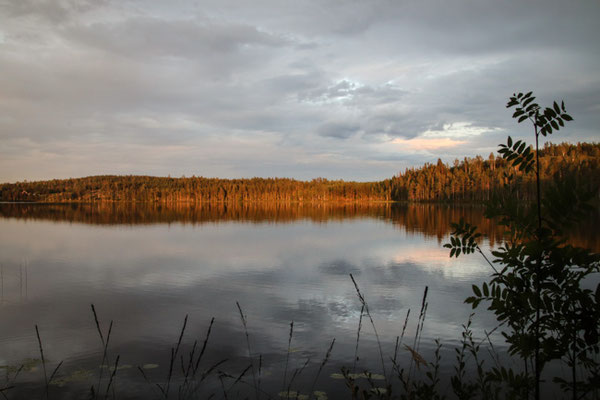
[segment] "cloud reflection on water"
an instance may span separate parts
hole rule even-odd
[[[194,224],[97,225],[55,221],[43,216],[26,219],[4,216],[0,221],[0,262],[3,266],[3,294],[0,350],[8,363],[36,356],[35,324],[39,325],[48,348],[48,358],[66,360],[67,367],[97,358],[100,347],[88,304],[95,303],[104,324],[114,318],[114,352],[120,352],[126,364],[141,364],[164,358],[176,340],[184,315],[190,314],[188,337],[202,339],[211,317],[216,317],[211,357],[227,356],[240,362],[246,352],[235,302],[239,301],[246,314],[255,352],[272,356],[272,363],[280,362],[286,348],[290,321],[295,322],[294,346],[301,350],[298,355],[320,357],[332,337],[337,339],[332,363],[344,364],[350,361],[360,312],[360,304],[348,274],[353,273],[368,302],[385,347],[389,350],[400,331],[409,307],[415,320],[425,285],[429,286],[429,306],[423,339],[423,350],[431,350],[434,337],[455,342],[471,310],[462,303],[473,283],[478,283],[488,275],[487,266],[477,257],[463,257],[459,262],[449,259],[446,251],[439,246],[439,232],[447,228],[428,230],[430,225],[402,225],[402,221],[418,221],[419,212],[409,209],[394,212],[382,208],[368,213],[316,221],[302,218],[284,223],[250,223],[232,220]],[[365,324],[361,347],[366,365],[377,369],[371,329]],[[27,266],[27,298],[21,295],[22,282],[21,265]],[[493,320],[484,315],[478,317],[475,327],[490,326]],[[436,211],[440,221],[457,216],[448,208],[449,216]],[[407,330],[408,338],[415,332],[412,321]]]

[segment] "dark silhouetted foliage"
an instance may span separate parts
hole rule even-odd
[[[465,300],[475,308],[484,302],[495,315],[498,322],[504,325],[502,333],[508,343],[510,354],[518,356],[523,361],[523,369],[504,373],[496,368],[489,371],[490,379],[504,381],[519,398],[533,397],[539,400],[543,369],[551,362],[560,362],[570,371],[569,378],[554,375],[553,381],[576,400],[600,390],[599,366],[600,302],[600,283],[594,290],[587,288],[592,282],[592,276],[600,271],[600,255],[567,243],[569,226],[576,224],[589,214],[591,207],[587,204],[597,193],[597,189],[574,174],[584,163],[585,156],[575,154],[563,155],[563,159],[580,160],[566,165],[572,169],[560,170],[559,166],[544,164],[538,150],[539,136],[545,136],[557,131],[572,119],[567,113],[563,103],[542,109],[530,93],[511,96],[507,108],[517,107],[512,118],[518,118],[518,122],[531,121],[535,132],[535,150],[521,141],[514,142],[509,136],[506,144],[500,144],[501,159],[512,167],[514,172],[532,181],[533,196],[518,196],[518,187],[507,183],[506,190],[495,193],[487,204],[487,216],[496,219],[507,228],[508,234],[504,243],[491,253],[495,257],[490,265],[494,271],[489,280],[480,286],[473,285],[473,295]],[[450,257],[477,252],[484,254],[477,243],[478,234],[474,226],[462,221],[453,225],[454,231],[450,242],[444,246],[450,249]],[[550,168],[555,170],[553,182],[543,182],[544,172]],[[589,179],[599,179],[597,175],[590,175]]]

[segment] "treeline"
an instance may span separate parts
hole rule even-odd
[[[533,173],[526,174],[508,165],[502,157],[495,157],[492,152],[486,160],[479,156],[472,158],[466,158],[462,161],[455,160],[452,166],[442,163],[440,159],[436,164],[426,164],[422,167],[408,169],[403,173],[392,179],[390,197],[397,201],[473,202],[481,202],[489,199],[496,193],[505,190],[509,184],[515,187],[519,198],[529,200],[535,198],[535,177]],[[540,175],[542,182],[559,181],[567,178],[574,179],[580,188],[597,192],[600,187],[600,143],[580,143],[574,144],[563,143],[559,144],[547,144],[540,151]]]
[[[227,179],[196,177],[171,178],[144,176],[95,176],[83,178],[4,184],[0,185],[0,201],[67,202],[125,201],[130,202],[188,203],[296,202],[303,203],[346,202],[359,203],[389,201],[480,202],[488,199],[495,193],[506,189],[506,185],[516,186],[518,198],[529,199],[535,197],[534,174],[526,174],[508,166],[505,160],[491,154],[486,160],[480,156],[455,161],[451,166],[438,159],[437,163],[409,169],[395,177],[378,182],[352,182],[319,178],[308,181],[280,178]],[[560,180],[570,176],[583,188],[596,191],[600,188],[600,143],[582,143],[574,144],[562,143],[555,145],[547,145],[540,151],[541,177],[543,181]]]
[[[390,180],[379,182],[358,182],[332,181],[321,178],[305,181],[283,178],[224,179],[199,177],[178,178],[143,176],[94,176],[82,178],[5,184],[0,187],[0,200],[5,201],[73,202],[118,201],[181,203],[233,203],[256,202],[289,202],[310,203],[333,202],[361,202],[390,201]]]

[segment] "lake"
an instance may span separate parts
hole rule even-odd
[[[492,271],[478,254],[450,259],[442,245],[448,240],[450,223],[462,217],[482,227],[484,250],[498,243],[500,229],[482,216],[482,208],[423,205],[326,206],[274,205],[229,207],[224,205],[190,206],[111,204],[75,205],[11,204],[0,204],[0,248],[1,290],[0,361],[9,381],[23,364],[8,398],[42,397],[45,389],[36,325],[42,342],[48,377],[61,360],[63,362],[48,390],[50,398],[88,398],[92,384],[103,396],[110,381],[109,394],[118,398],[161,397],[156,383],[164,385],[169,381],[173,399],[184,385],[183,397],[192,390],[199,398],[249,395],[256,398],[253,382],[260,382],[260,398],[276,397],[292,383],[289,390],[307,394],[312,387],[322,399],[349,398],[349,392],[339,375],[341,367],[383,374],[378,344],[369,317],[361,317],[361,303],[351,278],[352,273],[366,301],[381,343],[386,374],[390,375],[397,336],[401,336],[408,309],[411,313],[397,357],[399,366],[423,373],[411,366],[411,354],[403,345],[417,349],[427,361],[432,361],[436,338],[441,341],[441,375],[453,373],[456,346],[472,310],[462,302],[471,292],[471,284],[480,284]],[[480,307],[471,325],[478,339],[495,327],[495,319]],[[191,352],[197,359],[213,317],[210,336],[193,384],[184,383]],[[90,305],[94,304],[105,341],[111,319],[113,324],[108,347],[108,363],[103,360],[103,347]],[[425,288],[428,287],[426,314],[420,339],[414,340]],[[573,241],[598,249],[598,235],[573,233]],[[187,314],[187,323],[173,367],[170,361]],[[354,359],[359,321],[362,322],[356,365]],[[506,348],[494,333],[495,349],[501,353]],[[319,370],[334,338],[335,342],[324,366]],[[208,376],[200,382],[201,374],[217,364]],[[119,359],[114,377],[110,379],[117,355]],[[289,353],[290,322],[294,323]],[[451,390],[443,379],[442,390]],[[238,303],[245,317],[242,322]]]

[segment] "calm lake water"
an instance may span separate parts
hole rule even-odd
[[[442,343],[441,374],[450,374],[454,365],[454,349],[472,310],[462,302],[474,285],[488,278],[491,269],[476,255],[451,259],[442,247],[449,235],[449,223],[463,217],[481,227],[486,236],[481,246],[487,249],[498,240],[498,228],[484,219],[480,208],[421,205],[402,206],[398,205],[329,207],[271,206],[260,207],[121,205],[56,205],[0,204],[0,246],[1,288],[0,362],[10,378],[24,364],[8,397],[43,396],[44,380],[35,326],[39,328],[49,376],[61,360],[56,383],[49,387],[50,398],[87,398],[91,384],[96,387],[102,370],[101,390],[104,395],[109,373],[102,369],[102,345],[90,306],[94,303],[106,339],[109,322],[114,321],[107,353],[111,366],[119,354],[118,369],[111,387],[117,398],[160,397],[155,383],[166,384],[172,348],[176,347],[185,316],[189,317],[175,366],[171,386],[174,399],[182,382],[182,362],[186,368],[195,339],[200,348],[213,317],[212,332],[197,375],[226,358],[197,389],[200,399],[216,392],[216,398],[223,397],[223,385],[231,398],[248,393],[256,397],[249,383],[260,379],[261,389],[276,398],[294,374],[310,359],[305,369],[295,376],[291,388],[308,394],[333,338],[336,343],[312,390],[325,392],[329,399],[350,397],[342,379],[334,379],[342,366],[352,368],[362,304],[350,278],[352,273],[368,303],[384,352],[386,373],[390,373],[396,337],[401,335],[407,311],[411,309],[403,343],[413,346],[424,289],[428,287],[426,318],[418,351],[431,362],[436,338]],[[367,317],[362,322],[356,370],[383,373],[374,331]],[[480,308],[474,318],[472,327],[478,337],[495,326],[493,317]],[[246,371],[241,381],[233,386],[234,380],[251,362],[245,333],[236,301],[245,313],[253,368]],[[397,361],[407,369],[410,365],[410,353],[401,345]],[[598,237],[573,234],[583,245],[598,246]],[[285,367],[291,320],[294,325],[287,371]],[[497,350],[503,352],[502,340],[497,341]]]

